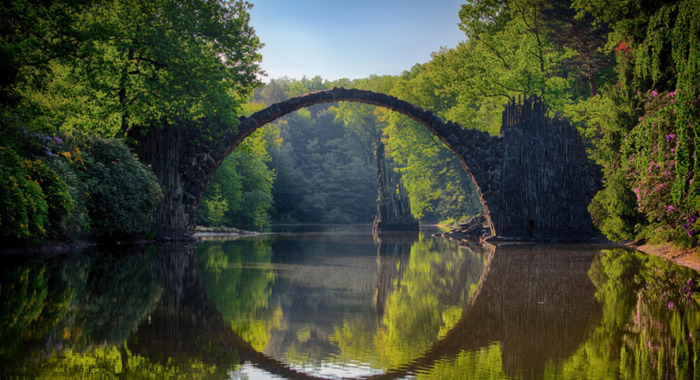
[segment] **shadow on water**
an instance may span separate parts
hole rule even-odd
[[[409,238],[388,236],[378,238],[350,233],[326,239],[317,234],[270,235],[231,241],[204,242],[193,246],[163,246],[73,254],[48,258],[3,257],[0,288],[0,378],[176,377],[243,378],[254,373],[267,378],[502,378],[551,379],[606,378],[692,378],[698,363],[700,316],[697,309],[698,273],[636,252],[585,246],[463,246],[422,235]]]

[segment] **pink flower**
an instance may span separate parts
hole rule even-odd
[[[667,206],[669,212],[673,212],[674,211],[674,207],[672,205],[668,205],[670,206]]]
[[[653,90],[652,93],[652,94],[655,98],[658,94],[656,90]]]

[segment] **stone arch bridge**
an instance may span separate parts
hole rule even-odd
[[[500,136],[493,136],[481,131],[464,129],[459,124],[444,121],[428,110],[389,95],[356,89],[335,88],[298,96],[270,106],[248,117],[241,117],[237,128],[228,128],[214,120],[207,120],[198,125],[185,128],[176,127],[133,129],[129,135],[137,141],[134,150],[142,162],[151,165],[162,187],[165,197],[156,217],[157,236],[162,239],[175,238],[191,235],[194,230],[197,212],[204,190],[225,158],[247,137],[260,127],[296,110],[318,104],[344,101],[357,102],[386,108],[408,116],[423,125],[454,153],[476,188],[492,235],[542,240],[579,239],[593,232],[587,206],[599,187],[600,171],[589,163],[577,131],[564,120],[547,118],[545,105],[534,97],[509,104],[504,110]]]

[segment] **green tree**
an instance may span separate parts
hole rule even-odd
[[[218,228],[221,224],[225,222],[225,215],[228,210],[229,205],[227,200],[222,198],[221,192],[219,186],[214,185],[213,195],[204,200],[204,205],[207,212],[207,217],[214,226]]]
[[[86,130],[103,134],[124,136],[129,128],[157,123],[183,123],[205,117],[215,117],[228,124],[235,124],[235,118],[250,89],[257,81],[260,42],[249,24],[248,3],[244,1],[189,0],[185,2],[159,0],[146,3],[135,1],[119,2],[96,2],[81,8],[65,28],[65,33],[72,33],[81,37],[74,44],[72,52],[43,66],[50,78],[45,88],[24,82],[17,91],[23,96],[26,109],[35,108],[34,119],[67,130]],[[71,34],[55,38],[71,39]],[[38,14],[39,21],[47,15]],[[8,39],[18,39],[13,33]]]
[[[596,147],[596,157],[605,168],[606,183],[616,183],[616,188],[603,190],[620,194],[636,192],[636,200],[630,204],[615,204],[612,197],[596,196],[611,201],[604,208],[617,208],[624,214],[642,213],[644,220],[632,229],[634,235],[657,235],[659,240],[673,239],[682,244],[694,244],[694,236],[699,231],[697,221],[700,210],[698,202],[700,191],[697,184],[699,169],[696,140],[698,128],[699,68],[700,45],[697,36],[700,31],[700,3],[696,0],[689,0],[670,3],[653,3],[634,1],[611,4],[592,0],[572,2],[582,18],[589,11],[598,23],[607,23],[611,26],[606,51],[614,53],[617,63],[615,67],[618,82],[602,92],[603,98],[582,106],[584,117],[594,122],[588,125],[587,136],[591,137]],[[593,102],[606,107],[607,120],[600,121],[593,109]],[[605,224],[606,216],[600,221]]]
[[[216,197],[215,189],[219,189],[221,200],[225,200],[228,204],[228,208],[224,212],[224,219],[230,224],[240,227],[260,227],[268,222],[270,218],[270,212],[273,206],[272,186],[275,179],[275,170],[269,167],[270,157],[267,152],[276,142],[268,138],[268,127],[258,131],[248,138],[224,160],[204,194],[205,199]],[[208,215],[207,204],[203,203],[200,208],[198,216],[200,222],[212,222]],[[270,131],[270,135],[274,135],[274,131]]]

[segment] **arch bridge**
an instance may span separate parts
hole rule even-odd
[[[588,161],[583,144],[576,130],[564,119],[547,117],[545,105],[535,97],[508,104],[504,110],[500,136],[493,136],[481,131],[465,129],[456,123],[444,121],[428,110],[389,95],[356,89],[335,88],[294,97],[270,106],[247,117],[241,117],[237,128],[229,128],[211,119],[189,128],[168,127],[147,129],[145,133],[135,128],[130,134],[140,143],[133,148],[143,163],[151,165],[162,187],[165,197],[156,218],[157,236],[163,238],[191,235],[194,230],[197,212],[204,190],[225,158],[247,137],[259,128],[296,110],[318,104],[343,101],[356,102],[382,107],[401,113],[417,121],[440,140],[457,158],[473,183],[478,194],[492,235],[540,240],[568,240],[584,238],[593,231],[587,207],[600,185],[600,171]],[[201,136],[215,136],[207,140]]]

